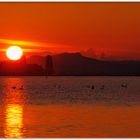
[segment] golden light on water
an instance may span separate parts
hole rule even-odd
[[[5,116],[6,120],[6,123],[5,134],[7,138],[22,138],[22,132],[21,130],[23,126],[23,110],[22,106],[17,104],[12,104],[14,105],[8,105],[6,109],[6,118]]]
[[[25,92],[23,90],[19,90],[19,86],[20,87],[25,84],[21,78],[8,78],[4,81],[6,85],[5,91],[4,89],[5,94],[4,98],[5,110],[5,119],[4,136],[6,138],[23,138],[23,126],[24,128],[23,121],[23,105],[26,99],[25,98]],[[13,89],[12,86],[13,85],[14,85],[18,88],[17,89]]]

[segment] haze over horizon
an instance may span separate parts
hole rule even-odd
[[[1,19],[0,28],[1,26],[0,35],[0,52],[1,54],[0,59],[5,58],[5,49],[12,45],[18,45],[23,48],[25,54],[30,55],[39,54],[37,55],[52,54],[57,54],[65,52],[79,52],[84,55],[90,57],[98,59],[109,60],[140,60],[140,54],[139,56],[140,46],[140,42],[139,38],[140,28],[139,24],[140,22],[140,3],[20,3],[17,2],[13,3],[0,3],[0,15]]]

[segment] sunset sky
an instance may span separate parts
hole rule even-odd
[[[1,52],[0,59],[3,59],[5,56],[5,49],[12,45],[17,45],[23,48],[26,54],[33,54],[44,55],[47,53],[55,54],[65,52],[80,52],[85,55],[91,57],[101,59],[117,60],[124,59],[140,60],[140,3],[0,3],[0,54]]]

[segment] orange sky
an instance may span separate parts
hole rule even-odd
[[[36,53],[41,54],[47,52],[55,53],[66,52],[81,52],[85,55],[92,57],[96,57],[102,59],[140,59],[140,3],[0,3],[0,42],[1,56],[4,49],[11,45],[18,45],[22,47],[31,53]],[[12,44],[11,40],[15,40]]]

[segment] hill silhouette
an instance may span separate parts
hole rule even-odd
[[[54,75],[78,75],[76,76],[85,75],[102,75],[106,76],[111,75],[117,76],[126,75],[136,76],[140,76],[140,61],[102,61],[90,58],[83,56],[79,53],[61,53],[63,54],[54,55],[52,56],[53,60],[54,70]],[[44,67],[45,59],[45,57],[41,56],[31,56],[29,59],[30,63],[33,64],[42,65],[40,66]]]
[[[1,76],[6,75],[24,75],[22,76],[28,75],[35,76],[52,75],[77,76],[81,76],[79,75],[86,76],[94,75],[97,76],[140,76],[140,61],[103,61],[90,58],[84,56],[79,53],[64,53],[60,54],[54,55],[48,57],[51,58],[51,61],[48,61],[46,56],[40,56],[38,55],[27,58],[23,57],[21,60],[17,61],[10,61],[0,62],[0,74]],[[51,64],[50,66],[54,66],[50,68],[49,64]],[[47,62],[52,62],[50,63]]]

